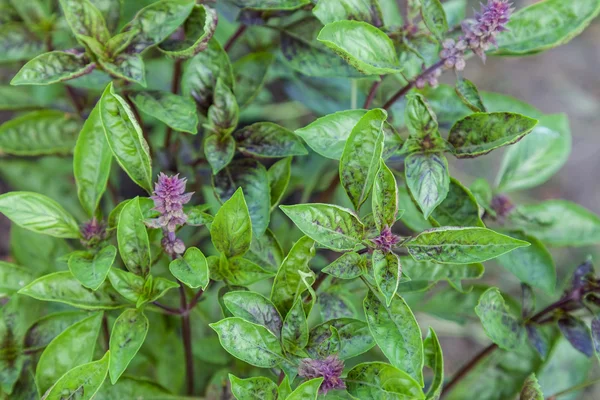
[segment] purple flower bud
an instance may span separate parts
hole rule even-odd
[[[80,232],[82,237],[81,242],[84,246],[89,247],[93,247],[105,239],[106,239],[106,225],[101,221],[97,221],[95,217],[93,219],[81,225]]]
[[[475,14],[475,20],[468,20],[463,22],[462,27],[464,38],[468,41],[470,49],[485,61],[485,51],[489,49],[491,45],[497,46],[495,38],[499,33],[507,30],[506,26],[513,10],[508,0],[488,0],[488,4],[482,7],[481,12]]]
[[[322,377],[324,378],[319,390],[320,394],[326,394],[328,391],[338,389],[345,389],[345,384],[341,378],[344,366],[343,361],[332,355],[322,360],[306,359],[301,359],[298,370],[298,375],[307,379],[312,379]]]
[[[391,252],[394,245],[400,241],[400,237],[399,237],[392,233],[391,229],[389,227],[386,227],[381,231],[380,235],[372,240],[376,247],[381,250],[385,252]]]
[[[184,253],[186,248],[184,243],[181,239],[177,238],[174,232],[163,232],[164,235],[162,241],[161,239],[161,244],[165,252],[173,258]]]

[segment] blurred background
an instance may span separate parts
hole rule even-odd
[[[600,21],[597,20],[570,43],[538,55],[519,58],[501,57],[489,57],[485,64],[474,58],[468,62],[464,75],[481,90],[507,94],[528,103],[546,114],[563,113],[568,114],[573,140],[572,154],[566,165],[547,183],[535,189],[515,194],[514,201],[521,203],[558,198],[574,201],[595,213],[600,214],[600,63]],[[68,194],[77,202],[76,194],[72,189],[73,183],[68,159],[39,159],[34,163],[0,155],[0,194],[15,189],[33,190],[53,186],[56,196]],[[450,376],[489,342],[481,329],[469,324],[460,325],[419,313],[417,317],[422,326],[432,325],[440,337],[446,361],[446,373]],[[251,110],[246,113],[248,119],[259,118],[274,114],[279,122],[292,129],[314,120],[317,116],[314,111],[297,102],[297,91],[303,89],[275,79],[267,87],[276,102],[267,109]],[[452,174],[468,185],[479,176],[493,182],[499,169],[503,151],[497,150],[482,158],[458,160],[449,157]],[[589,255],[598,257],[600,248],[594,247],[550,249],[556,261],[559,287],[569,279],[574,268]],[[494,263],[488,262],[483,282],[497,286],[518,298],[520,292],[517,279]],[[54,96],[62,96],[61,87],[40,90],[23,90],[23,95],[30,96],[32,105],[43,102],[67,109],[69,105],[53,100]],[[148,79],[151,86],[169,89],[171,74],[170,65],[154,69],[149,64]],[[0,214],[0,259],[9,259],[10,223]],[[22,62],[0,64],[0,86],[6,86]],[[223,44],[235,29],[235,23],[221,19],[216,37]],[[55,161],[65,166],[63,173],[44,173],[44,166]],[[600,398],[600,388],[590,390],[578,398]],[[0,123],[8,120],[19,113],[11,111],[0,111]],[[257,31],[240,40],[260,41],[262,33]],[[452,73],[445,73],[441,82],[453,85],[455,78]],[[516,0],[514,5],[519,8],[536,2],[532,0]],[[479,6],[477,1],[472,1],[467,11],[468,16]],[[245,51],[239,45],[231,54],[234,59]],[[134,10],[151,1],[144,0],[128,6]],[[596,376],[600,371],[596,366],[589,376]],[[305,100],[310,101],[310,96],[305,93]],[[357,104],[362,104],[361,93]]]

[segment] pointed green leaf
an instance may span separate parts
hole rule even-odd
[[[507,350],[512,350],[518,347],[523,343],[525,335],[525,330],[523,325],[519,318],[513,314],[506,304],[500,292],[497,288],[491,288],[482,294],[475,309],[476,313],[480,319],[486,333],[489,338],[500,347]]]
[[[275,274],[273,271],[263,269],[262,267],[254,263],[239,256],[227,259],[223,256],[219,267],[221,278],[231,285],[246,286],[261,280],[271,277]]]
[[[169,269],[176,278],[191,288],[196,288],[200,287],[205,290],[209,282],[209,272],[206,258],[202,252],[196,247],[189,247],[186,251],[183,257],[180,257],[172,261],[169,265]]]
[[[544,396],[540,386],[535,375],[536,374],[531,374],[527,379],[524,384],[520,394],[519,400],[544,400]]]
[[[395,223],[398,210],[398,189],[395,177],[382,160],[380,160],[380,165],[379,170],[375,177],[372,198],[372,205],[373,215],[377,228],[380,230],[386,227],[390,227]]]
[[[102,318],[102,313],[96,313],[76,323],[68,328],[54,339],[46,348],[40,357],[36,371],[35,381],[40,394],[43,394],[68,371],[77,366],[91,361],[93,356],[97,338],[99,334]]]
[[[63,112],[50,110],[42,110],[21,115],[0,125],[0,154],[23,156],[52,155],[50,154],[67,155],[72,153],[81,124],[79,120],[71,115]]]
[[[407,373],[391,365],[380,362],[368,362],[359,364],[350,370],[345,381],[349,393],[356,398],[363,399],[406,399],[417,400],[425,398],[420,385]]]
[[[83,286],[69,271],[64,272],[57,272],[43,276],[32,282],[19,291],[19,293],[44,301],[53,301],[68,304],[78,308],[90,310],[107,309],[114,309],[122,306],[118,301],[118,296],[112,288],[108,284],[102,285],[98,290],[93,291]]]
[[[484,155],[497,148],[515,143],[531,132],[536,125],[538,121],[534,119],[515,113],[501,112],[493,113],[474,113],[456,122],[450,131],[448,139],[449,143],[453,146],[453,154],[459,158],[469,158]]]
[[[216,82],[213,95],[213,102],[208,111],[208,122],[203,125],[206,129],[222,137],[230,135],[234,131],[237,126],[239,118],[239,106],[231,88],[225,82],[220,76]]]
[[[233,135],[237,143],[237,147],[241,152],[260,157],[275,158],[302,155],[308,154],[301,141],[294,133],[277,124],[269,122],[258,122],[236,131]]]
[[[22,23],[14,22],[5,22],[0,27],[0,63],[6,63],[24,60],[29,60],[39,55],[45,51],[45,46],[43,42]]]
[[[231,391],[237,400],[253,400],[257,399],[268,400],[278,400],[278,386],[271,380],[264,377],[256,377],[245,379],[238,378],[231,374],[229,374],[229,379],[231,383]]]
[[[437,282],[441,280],[446,280],[450,282],[459,282],[465,279],[478,279],[483,275],[484,271],[483,265],[478,263],[472,264],[440,264],[430,261],[415,261],[411,256],[402,256],[400,260],[402,267],[402,271],[407,275],[411,277],[412,281],[422,281]]]
[[[336,21],[328,24],[321,30],[317,39],[330,48],[351,65],[364,74],[380,75],[399,72],[401,69],[392,40],[384,32],[365,22],[357,21]]]
[[[106,352],[102,359],[75,367],[63,375],[42,398],[44,400],[60,400],[74,398],[85,400],[92,400],[104,382],[108,372],[109,362],[112,358],[110,353]]]
[[[110,365],[109,370],[111,382],[114,385],[126,369],[141,347],[145,340],[149,327],[149,321],[142,311],[134,309],[127,309],[118,317],[113,326],[110,338]]]
[[[280,362],[284,360],[279,342],[276,336],[264,327],[259,325],[254,324],[237,317],[233,317],[224,319],[216,323],[209,324],[210,327],[217,332],[220,342],[224,349],[235,357],[252,365],[264,368],[271,368],[277,366]]]
[[[319,393],[319,389],[322,383],[324,378],[317,378],[304,382],[297,387],[285,400],[316,400]]]
[[[291,174],[291,164],[292,158],[290,157],[278,161],[271,166],[267,171],[269,181],[271,202],[271,212],[275,209],[284,196],[290,180]]]
[[[377,286],[385,297],[388,308],[396,293],[402,272],[399,257],[393,253],[385,253],[380,250],[374,250],[372,257],[373,272]]]
[[[39,233],[61,238],[80,238],[78,225],[72,215],[67,212],[64,208],[55,201],[43,195],[31,192],[8,192],[0,196],[0,212],[17,225],[23,228]]]
[[[443,7],[439,0],[421,0],[421,13],[423,21],[431,33],[439,40],[443,40],[448,30],[448,24],[444,8]]]
[[[455,90],[457,94],[463,103],[470,109],[475,112],[486,112],[486,109],[480,96],[476,86],[472,82],[465,78],[461,78],[456,81],[456,85]]]
[[[79,134],[74,152],[73,165],[73,170],[77,187],[77,193],[81,204],[89,216],[93,217],[99,204],[101,198],[106,189],[111,168],[112,154],[104,133],[104,131],[100,117],[100,108],[99,103],[97,103],[85,123]]]
[[[152,181],[151,177],[152,171],[148,145],[143,136],[142,130],[131,109],[127,103],[122,97],[115,93],[111,82],[105,90],[100,100],[100,115],[107,141],[118,163],[134,182],[150,193],[152,189]]]
[[[89,0],[60,0],[61,7],[66,20],[75,36],[83,35],[94,38],[100,43],[106,43],[111,36],[108,30],[103,16],[99,9]]]
[[[205,5],[195,5],[188,17],[183,24],[184,39],[180,40],[172,38],[167,39],[158,46],[159,50],[171,57],[182,58],[187,58],[192,57],[207,48],[209,40],[212,38],[216,28],[218,19],[217,12],[213,9]]]
[[[69,269],[75,278],[84,286],[93,290],[97,290],[104,282],[110,268],[114,262],[118,250],[112,245],[108,245],[95,254],[85,251],[79,251],[73,252],[69,258],[68,263]]]
[[[142,87],[146,87],[145,74],[145,65],[142,57],[138,54],[120,54],[110,61],[106,61],[101,59],[98,60],[104,70],[114,77],[123,79],[127,81],[140,84]]]
[[[300,230],[320,244],[330,249],[338,251],[351,250],[356,246],[361,243],[364,233],[364,227],[355,215],[351,211],[341,207],[333,205],[315,203],[317,204],[300,204],[288,206],[280,206],[280,208],[294,223]]]
[[[384,17],[377,1],[365,0],[319,0],[317,4],[313,9],[313,13],[324,25],[332,22],[346,20],[352,20],[363,21],[375,26],[381,26],[383,22]]]
[[[232,257],[245,254],[249,250],[252,237],[252,225],[248,209],[242,189],[238,188],[231,198],[225,202],[216,214],[210,229],[213,244],[217,249],[228,257]]]
[[[284,255],[282,248],[274,234],[268,228],[263,236],[258,236],[254,235],[251,244],[249,252],[245,254],[245,258],[258,264],[269,271],[276,272],[283,261]]]
[[[424,362],[423,343],[420,330],[412,311],[401,297],[397,296],[392,299],[390,307],[387,307],[370,291],[364,301],[364,310],[369,327],[373,337],[384,354],[394,366],[404,371],[423,386],[423,377],[422,370]]]
[[[226,293],[223,297],[223,301],[228,310],[232,313],[233,316],[242,318],[248,321],[265,327],[278,337],[280,336],[283,323],[281,316],[275,306],[267,299],[263,296],[255,292],[243,291],[234,291]]]
[[[51,52],[42,54],[27,62],[19,71],[11,81],[11,85],[47,85],[72,79],[82,76],[91,72],[95,67],[94,63],[89,64],[85,56],[59,51],[53,51]]]
[[[235,93],[240,109],[252,102],[261,91],[265,83],[269,69],[274,59],[273,54],[265,52],[260,52],[249,54],[236,61],[233,65],[233,69],[236,89]]]
[[[362,275],[364,269],[366,269],[365,260],[362,256],[354,252],[346,252],[341,256],[322,270],[322,272],[326,273],[340,279],[353,279]]]
[[[425,218],[428,218],[438,205],[443,202],[449,192],[450,180],[448,173],[448,164],[444,155],[433,153],[429,154],[421,153],[414,153],[405,158],[405,169],[406,183],[410,191],[421,210]]]
[[[137,92],[136,95],[132,96],[132,100],[141,111],[159,120],[175,130],[195,134],[197,133],[198,117],[195,104],[192,99],[166,92],[158,91],[144,91],[142,92]]]
[[[338,319],[330,320],[311,329],[309,342],[306,349],[309,355],[314,358],[324,358],[331,354],[327,351],[328,343],[333,335],[333,331],[337,332],[336,337],[339,337],[339,349],[336,349],[334,353],[342,360],[349,359],[366,352],[375,346],[375,342],[367,324],[362,321],[350,318],[340,318]]]
[[[571,152],[572,142],[568,118],[563,114],[540,116],[539,123],[530,134],[517,143],[511,146],[506,150],[497,180],[498,191],[505,192],[527,189],[544,183],[560,169],[566,162]]]
[[[231,162],[235,153],[236,145],[235,141],[232,136],[228,136],[220,138],[218,134],[213,134],[205,138],[204,145],[204,150],[205,156],[212,169],[213,174],[217,174]]]
[[[298,296],[292,307],[288,312],[283,322],[281,333],[281,339],[284,350],[289,353],[299,353],[307,345],[309,337],[309,330],[306,313],[305,313],[303,305],[304,301],[302,297]]]
[[[339,164],[340,181],[357,211],[366,200],[371,191],[374,179],[378,169],[383,150],[383,124],[387,117],[387,113],[381,109],[375,109],[366,113],[356,124],[346,142]]]
[[[149,273],[152,259],[150,251],[150,244],[144,218],[140,206],[139,197],[136,197],[124,206],[119,216],[119,220],[117,230],[117,236],[119,252],[127,269],[132,272],[139,275],[145,276]]]
[[[530,243],[512,238],[485,228],[473,227],[445,227],[432,229],[421,233],[404,244],[413,258],[417,261],[426,261],[431,260],[439,263],[458,264],[467,264],[481,262],[494,258],[520,247],[527,247]]]
[[[34,280],[35,275],[29,270],[7,262],[0,261],[0,298],[8,297],[18,291],[27,284]]]
[[[430,386],[426,394],[426,400],[436,400],[440,398],[444,381],[444,362],[442,349],[437,336],[434,330],[430,327],[429,333],[424,342],[425,364],[432,369],[434,373],[434,377]]]
[[[431,214],[429,221],[435,226],[470,226],[485,227],[480,217],[479,205],[473,194],[458,181],[454,178],[450,178],[450,183],[448,195]]]
[[[242,7],[249,8],[253,10],[264,10],[262,11],[271,10],[294,10],[311,3],[310,0],[234,0],[232,1],[236,6]]]

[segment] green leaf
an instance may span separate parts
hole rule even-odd
[[[339,167],[340,181],[356,210],[365,202],[372,188],[379,165],[383,150],[383,124],[387,117],[387,113],[381,109],[374,109],[365,114],[354,127],[346,142],[340,161]]]
[[[395,223],[398,210],[398,189],[395,177],[382,160],[380,160],[380,167],[375,177],[372,198],[372,204],[373,216],[377,227],[380,231],[385,227],[390,227]]]
[[[182,77],[182,93],[187,96],[192,96],[199,105],[206,111],[212,103],[213,92],[219,77],[226,86],[232,88],[234,80],[232,67],[227,54],[222,48],[218,41],[214,37],[209,41],[207,49],[199,53],[191,59],[185,68]]]
[[[421,0],[421,13],[423,21],[430,32],[439,40],[443,40],[448,30],[448,24],[444,8],[443,7],[439,0]]]
[[[428,218],[438,205],[443,202],[449,192],[450,180],[448,173],[448,164],[446,158],[441,154],[432,153],[428,154],[424,153],[413,153],[405,158],[405,173],[407,185],[420,208],[425,218]]]
[[[121,11],[121,5],[120,0],[91,0],[92,3],[99,9],[103,16],[106,22],[109,31],[114,32],[119,22]]]
[[[541,241],[533,236],[525,234],[521,232],[508,232],[508,235],[516,239],[522,240],[530,243],[531,246],[516,249],[497,258],[498,263],[514,274],[520,281],[541,289],[550,294],[554,293],[556,285],[556,274],[554,262],[551,255]]]
[[[284,196],[290,181],[291,173],[291,164],[292,158],[288,157],[274,163],[267,171],[270,189],[271,207],[271,212],[275,209]]]
[[[69,269],[75,278],[85,287],[96,291],[104,282],[110,268],[114,262],[118,250],[112,245],[108,245],[95,254],[85,251],[76,251],[72,253],[68,260]]]
[[[300,136],[312,149],[324,157],[330,158],[334,160],[339,160],[342,156],[347,140],[354,127],[368,111],[366,110],[349,110],[338,112],[324,116],[304,127],[295,131],[296,135]],[[383,158],[388,158],[394,153],[402,147],[402,139],[394,129],[388,122],[383,122],[384,143]]]
[[[220,266],[220,273],[225,281],[230,284],[242,286],[249,285],[256,282],[274,276],[274,271],[266,270],[253,262],[240,257],[234,257],[229,259],[222,259]]]
[[[306,350],[313,358],[323,358],[330,354],[323,351],[323,348],[332,337],[334,331],[338,333],[339,339],[339,352],[336,348],[335,354],[342,360],[349,359],[366,352],[376,345],[366,323],[362,321],[350,318],[338,318],[316,326],[310,331],[310,338]]]
[[[249,260],[254,262],[262,266],[269,271],[276,272],[284,259],[284,255],[281,246],[272,232],[268,228],[263,236],[258,236],[254,235],[251,244],[249,252],[244,256]]]
[[[281,333],[281,340],[284,350],[289,353],[300,353],[303,348],[307,345],[309,337],[309,329],[307,320],[307,316],[304,309],[304,301],[302,297],[298,296],[292,307],[288,312],[283,322]]]
[[[317,40],[329,47],[337,54],[362,73],[370,75],[379,75],[399,72],[401,68],[392,40],[382,31],[366,22],[356,21],[338,21],[325,25],[319,33]]]
[[[444,381],[444,362],[442,349],[435,331],[431,328],[429,328],[429,332],[427,337],[424,342],[425,365],[426,365],[432,369],[434,373],[434,377],[430,386],[426,394],[426,400],[436,400],[440,398]]]
[[[386,305],[389,307],[396,293],[402,272],[399,257],[393,253],[385,253],[378,249],[373,252],[372,258],[373,272],[377,286],[386,299]]]
[[[316,400],[319,393],[319,389],[322,383],[324,378],[316,378],[305,382],[299,385],[285,400]]]
[[[559,46],[568,42],[583,31],[600,12],[600,4],[595,0],[585,0],[574,2],[567,2],[559,0],[546,0],[522,9],[512,15],[507,25],[507,30],[497,37],[499,49],[493,54],[502,55],[520,55],[535,54]]]
[[[322,270],[322,272],[326,273],[340,279],[353,279],[360,276],[366,268],[365,259],[357,253],[353,252],[346,252],[341,256]]]
[[[231,198],[225,202],[216,214],[210,229],[212,241],[215,248],[228,257],[240,256],[244,254],[249,250],[252,237],[252,227],[251,220],[242,189],[238,188]]]
[[[455,90],[457,94],[463,103],[470,109],[474,112],[487,112],[484,104],[475,85],[472,82],[465,78],[457,79],[456,84]]]
[[[173,395],[163,387],[158,384],[142,378],[138,379],[129,377],[122,377],[116,385],[103,385],[100,390],[94,398],[94,400],[132,399],[137,397],[141,397],[146,399],[177,400],[177,397]]]
[[[269,69],[274,60],[274,56],[271,53],[263,52],[249,54],[236,61],[233,65],[234,79],[236,88],[235,93],[238,105],[241,109],[252,102],[261,91],[265,83]]]
[[[34,274],[28,270],[11,263],[0,261],[0,298],[8,297],[15,293],[28,283],[34,280]]]
[[[232,136],[227,136],[220,138],[218,134],[213,134],[205,138],[204,145],[204,150],[205,156],[212,168],[213,174],[217,174],[231,162],[235,153],[236,145],[235,141]]]
[[[137,83],[146,88],[145,73],[145,65],[142,57],[138,54],[120,54],[110,61],[107,61],[100,59],[98,61],[104,70],[112,76],[116,78],[120,78],[130,82]]]
[[[206,129],[222,137],[230,135],[237,126],[239,117],[239,108],[235,97],[230,87],[224,81],[220,76],[216,83],[213,95],[213,103],[208,110],[208,123],[203,125]]]
[[[149,321],[142,311],[134,309],[126,309],[116,320],[113,327],[110,338],[110,364],[109,371],[111,382],[114,385],[138,352],[145,340],[149,327]]]
[[[169,38],[159,45],[159,50],[171,57],[182,58],[188,58],[194,56],[208,47],[208,43],[214,34],[217,25],[218,17],[215,10],[207,6],[201,5],[195,5],[188,17],[183,24],[184,39]]]
[[[395,367],[404,371],[423,386],[423,377],[422,370],[424,363],[423,343],[419,326],[411,310],[404,300],[398,296],[393,298],[388,308],[370,291],[364,301],[364,309],[369,328],[377,344],[384,354]]]
[[[157,91],[145,91],[141,92],[137,92],[131,99],[141,111],[159,120],[175,130],[195,134],[197,133],[198,117],[195,104],[191,98],[181,96],[167,92]]]
[[[369,0],[319,0],[317,4],[313,9],[313,13],[324,25],[335,21],[350,20],[363,21],[375,26],[381,26],[383,22],[384,17],[377,1]]]
[[[270,299],[282,315],[286,315],[293,305],[296,299],[307,289],[302,279],[301,273],[308,274],[313,273],[308,266],[308,264],[315,254],[314,241],[306,236],[298,240],[291,249],[281,265],[274,280]]]
[[[169,265],[169,269],[176,278],[191,288],[196,288],[201,287],[204,291],[209,283],[209,272],[206,258],[202,252],[196,247],[189,247],[186,251],[183,257],[180,257],[172,261]]]
[[[335,288],[328,288],[328,291],[320,293],[317,300],[321,317],[323,321],[328,321],[341,318],[351,318],[358,314],[352,302],[352,294],[347,290]]]
[[[15,224],[23,228],[39,233],[61,238],[80,238],[78,225],[72,215],[67,212],[64,208],[55,201],[43,195],[31,192],[8,192],[0,196],[0,212],[8,218]]]
[[[486,261],[509,252],[517,248],[530,246],[528,242],[509,237],[485,228],[475,227],[445,227],[432,229],[421,233],[404,244],[413,258],[417,261],[434,261],[439,263],[458,264],[468,264]]]
[[[411,257],[407,256],[402,256],[400,260],[403,272],[407,275],[411,277],[412,281],[423,281],[436,282],[441,280],[445,280],[455,283],[465,279],[475,279],[479,278],[483,275],[484,271],[483,265],[478,263],[472,264],[438,264],[430,261],[418,262]]]
[[[535,375],[536,374],[531,374],[524,383],[523,387],[521,391],[519,400],[544,400],[544,396],[540,386]]]
[[[557,115],[542,116],[539,123],[530,134],[506,150],[497,180],[498,191],[507,192],[532,188],[545,182],[557,172],[567,161],[571,151],[572,142],[568,119],[565,114],[555,114]]]
[[[60,400],[74,398],[85,400],[91,400],[95,395],[103,384],[109,369],[109,360],[113,360],[110,352],[106,352],[102,359],[92,362],[77,366],[66,373],[55,383],[43,397],[44,400]]]
[[[508,219],[514,226],[539,239],[550,246],[582,246],[595,244],[600,242],[600,217],[586,209],[574,203],[564,200],[550,200],[539,203],[519,206],[509,214]]]
[[[85,288],[69,271],[64,272],[57,272],[40,277],[23,288],[18,293],[29,296],[42,301],[51,301],[68,304],[78,308],[89,310],[108,309],[113,309],[121,307],[118,301],[118,296],[107,283],[95,291]]]
[[[345,381],[349,393],[356,398],[363,399],[412,399],[417,400],[425,398],[420,385],[407,373],[391,365],[380,362],[368,362],[359,364],[350,370]]]
[[[195,5],[194,0],[162,0],[153,3],[143,8],[135,15],[134,19],[122,28],[121,32],[136,31],[137,33],[124,51],[129,54],[134,53],[140,53],[152,46],[159,44],[168,37],[187,19]]]
[[[538,121],[534,119],[518,114],[505,112],[498,112],[494,113],[474,113],[456,122],[450,131],[448,139],[453,148],[453,154],[459,158],[470,158],[480,156],[486,154],[495,149],[503,146],[515,143],[531,132],[536,125]]]
[[[273,303],[258,293],[246,291],[234,291],[226,293],[223,297],[223,302],[233,316],[242,318],[248,321],[265,327],[278,337],[280,336],[283,323],[281,316]]]
[[[79,134],[74,152],[73,163],[73,170],[77,187],[77,193],[82,206],[90,217],[94,216],[100,202],[102,196],[106,189],[111,168],[112,154],[104,133],[104,131],[100,117],[100,110],[99,103],[97,103],[85,123]]]
[[[411,136],[412,137],[420,141],[429,140],[434,144],[441,139],[438,130],[438,124],[436,115],[429,104],[421,94],[412,94],[407,97],[407,103],[405,113],[405,122]],[[436,146],[423,144],[423,151],[434,150]]]
[[[272,158],[284,157],[308,154],[301,141],[294,133],[279,125],[269,122],[258,122],[236,131],[233,135],[237,143],[237,148],[242,152],[255,156]]]
[[[83,319],[86,315],[77,311],[71,312],[63,312],[50,314],[45,316],[38,320],[30,327],[28,329],[24,339],[24,347],[31,350],[39,350],[45,347],[57,336],[64,331],[70,326]]]
[[[26,63],[19,71],[11,81],[11,85],[47,85],[72,79],[82,76],[91,72],[95,68],[95,64],[89,64],[87,59],[83,55],[79,56],[74,54],[60,51],[52,51],[38,56]]]
[[[467,4],[467,0],[449,0],[442,3],[447,17],[448,27],[454,27],[458,25],[465,19],[466,13]]]
[[[150,275],[145,279],[138,275],[116,268],[111,268],[108,277],[112,286],[123,297],[131,302],[135,303],[138,308],[147,303],[152,302],[165,295],[171,289],[178,287],[178,284],[164,278],[155,278]]]
[[[110,35],[103,16],[99,9],[89,0],[60,0],[61,7],[66,20],[75,36],[78,37],[81,35],[93,38],[102,44],[106,43],[110,37]]]
[[[294,223],[302,232],[313,239],[318,243],[332,250],[338,251],[351,250],[360,243],[364,235],[364,227],[355,215],[349,210],[335,205],[314,203],[316,204],[301,204],[286,206],[280,206],[280,208]]]
[[[482,294],[476,307],[475,311],[480,319],[486,333],[489,338],[501,348],[507,350],[513,350],[521,346],[524,341],[525,331],[523,324],[518,317],[513,315],[511,311],[506,304],[500,292],[497,288],[491,288]]]
[[[21,115],[0,125],[0,154],[6,154],[20,156],[32,156],[56,154],[61,155],[67,155],[72,153],[81,124],[79,120],[72,115],[60,111],[48,110],[40,110]]]
[[[231,391],[237,400],[253,400],[257,399],[270,400],[278,400],[278,386],[271,380],[264,377],[256,377],[245,379],[238,378],[231,374],[228,374],[231,385]]]
[[[450,183],[448,195],[440,205],[432,212],[429,221],[438,226],[470,226],[485,227],[480,217],[479,206],[473,194],[456,179],[450,177]]]
[[[96,342],[99,333],[102,320],[102,313],[96,313],[71,326],[59,335],[49,344],[41,355],[36,370],[35,380],[40,394],[44,394],[56,382],[67,372],[77,366],[91,361],[93,356]]]
[[[28,60],[37,56],[45,51],[45,44],[23,24],[16,22],[7,22],[0,25],[0,63],[7,63],[24,60]]]
[[[225,201],[230,198],[239,187],[243,188],[245,198],[252,223],[252,231],[253,235],[262,235],[266,230],[269,224],[270,216],[270,191],[268,177],[266,169],[260,162],[250,159],[244,159],[242,160],[237,160],[213,177],[213,186],[218,197],[221,201]]]
[[[118,163],[134,182],[150,193],[152,189],[152,181],[151,177],[152,171],[148,145],[143,136],[142,130],[128,104],[122,97],[115,93],[111,82],[105,90],[100,100],[100,115],[107,141]]]
[[[139,197],[136,197],[128,202],[123,208],[119,216],[119,220],[117,230],[117,236],[119,252],[126,268],[135,274],[145,276],[149,274],[152,261],[149,238],[144,219],[140,206]]]
[[[233,317],[224,319],[216,323],[209,324],[210,327],[217,332],[220,342],[224,349],[235,357],[252,365],[264,368],[271,368],[276,366],[284,359],[281,352],[281,347],[276,336],[264,327],[259,325],[254,324],[237,317]]]

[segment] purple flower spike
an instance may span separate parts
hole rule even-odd
[[[336,356],[329,356],[323,360],[305,359],[301,360],[298,370],[298,375],[308,379],[312,379],[322,377],[324,378],[319,390],[320,394],[326,394],[328,391],[338,389],[345,389],[345,384],[341,378],[344,366],[343,362]]]
[[[183,210],[183,205],[189,202],[193,193],[185,193],[186,179],[180,179],[178,175],[170,176],[160,173],[153,194],[151,198],[154,202],[154,209],[161,214],[158,218],[148,221],[147,224],[154,228],[162,228],[164,236],[161,243],[165,251],[173,257],[185,251],[185,246],[183,242],[175,236],[175,232],[178,226],[185,224],[187,217]]]
[[[508,22],[511,14],[513,10],[508,0],[489,0],[487,5],[483,6],[481,12],[475,14],[475,20],[466,20],[462,25],[465,40],[473,52],[477,54],[481,59],[485,61],[485,53],[492,45],[497,47],[496,37],[499,33],[508,30],[505,26]]]
[[[387,253],[391,252],[394,245],[400,241],[399,237],[392,233],[391,229],[389,227],[385,227],[381,232],[380,235],[372,240],[377,247],[379,249]]]

